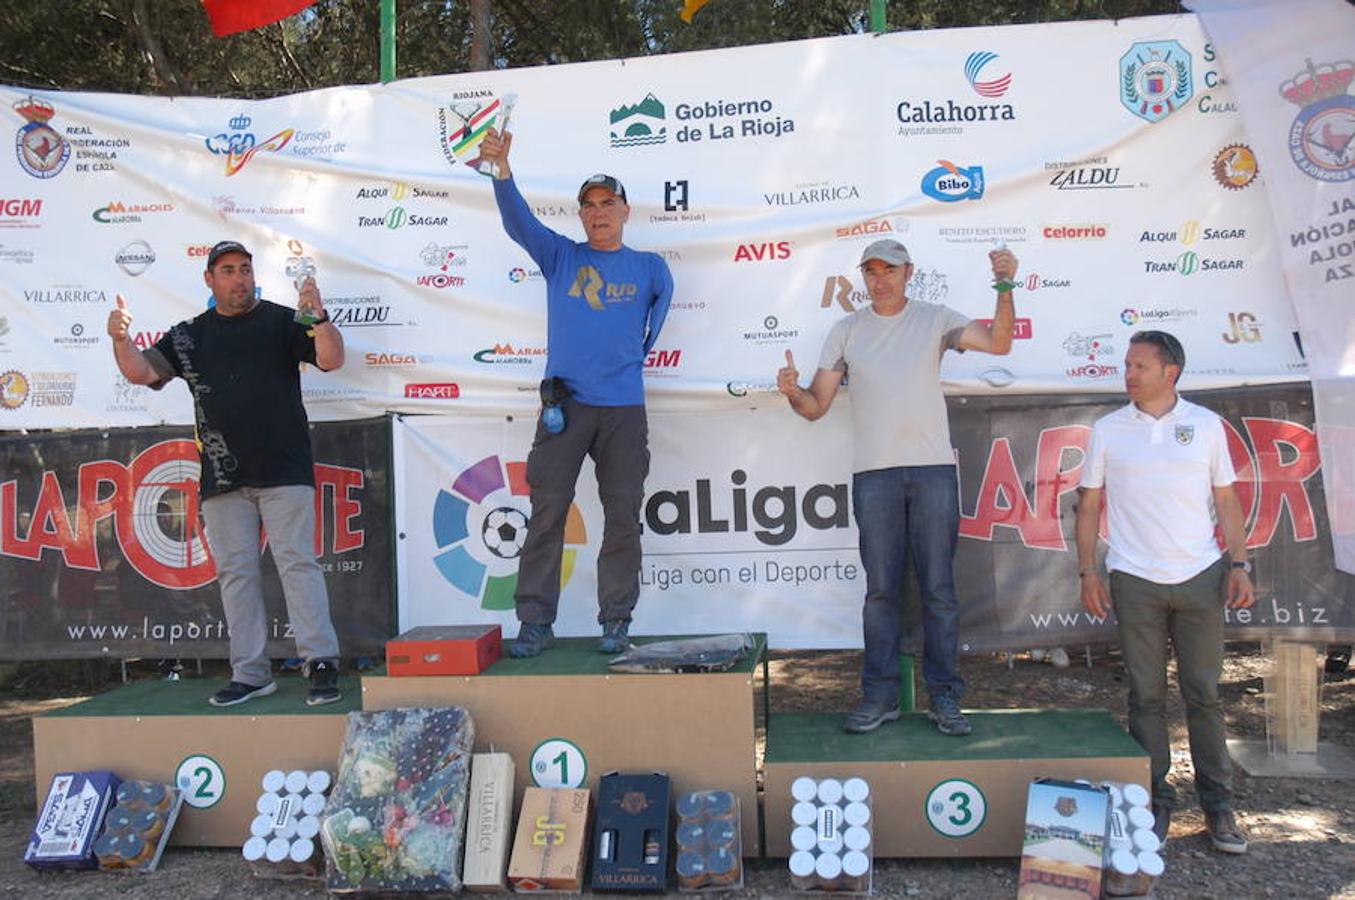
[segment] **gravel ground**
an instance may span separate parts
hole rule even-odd
[[[1155,893],[1163,898],[1355,898],[1355,780],[1253,779],[1236,768],[1236,807],[1252,841],[1248,855],[1227,857],[1210,849],[1198,810],[1184,810],[1175,815],[1164,856],[1168,868]],[[34,813],[31,715],[72,702],[82,694],[115,686],[104,671],[82,664],[46,664],[7,669],[9,685],[0,699],[0,846],[11,848],[0,854],[0,896],[31,898],[135,897],[156,900],[252,897],[258,900],[327,896],[321,885],[253,879],[238,853],[226,850],[170,850],[157,872],[147,875],[32,872],[19,859]],[[1079,655],[1065,670],[1033,662],[1026,656],[965,659],[962,670],[971,688],[965,703],[976,708],[1033,707],[1105,707],[1124,722],[1125,686],[1118,656],[1103,653],[1088,667]],[[884,897],[979,898],[1015,896],[1019,863],[1014,860],[877,860],[874,875],[875,894]],[[860,654],[844,652],[774,653],[771,666],[773,711],[842,711],[855,701]],[[1263,657],[1255,644],[1230,646],[1222,685],[1231,737],[1264,740]],[[1321,738],[1355,754],[1355,675],[1329,675],[1323,692]],[[790,894],[782,860],[750,861],[740,897],[771,898]],[[1172,706],[1174,773],[1185,798],[1192,797],[1190,761],[1178,696]]]

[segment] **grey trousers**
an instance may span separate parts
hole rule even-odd
[[[1206,813],[1232,808],[1232,767],[1226,744],[1225,720],[1218,694],[1224,647],[1224,590],[1229,567],[1221,560],[1187,582],[1173,585],[1159,584],[1121,572],[1110,573],[1110,587],[1130,686],[1128,712],[1129,733],[1150,755],[1153,802],[1174,809],[1177,792],[1167,780],[1171,762],[1166,716],[1168,639],[1175,648],[1179,686],[1185,703],[1188,735],[1199,801]]]
[[[650,459],[647,442],[647,418],[644,406],[601,407],[584,405],[571,398],[565,401],[566,429],[559,434],[550,434],[539,421],[527,464],[527,479],[531,494],[531,518],[521,554],[515,600],[517,617],[523,623],[550,624],[556,619],[560,591],[564,533],[568,512],[574,498],[576,483],[585,455],[593,459],[604,517],[604,529],[597,565],[598,621],[630,620],[638,597],[641,556],[640,508]]]
[[[271,664],[265,653],[267,626],[261,575],[260,525],[266,530],[268,543],[279,573],[298,653],[304,660],[337,659],[339,652],[337,636],[332,624],[325,582],[314,552],[315,528],[314,487],[291,485],[263,488],[246,487],[206,499],[202,504],[208,543],[214,557],[230,639],[232,680],[255,686],[271,681]]]

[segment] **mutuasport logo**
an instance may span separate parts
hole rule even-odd
[[[432,560],[442,577],[462,594],[479,599],[481,609],[500,611],[513,610],[519,557],[527,535],[530,507],[525,461],[504,462],[498,455],[485,457],[454,476],[450,489],[439,489],[433,504],[432,523],[434,540],[437,548]],[[580,546],[587,542],[586,528],[578,505],[572,503],[566,518],[561,573],[561,587],[571,579]]]

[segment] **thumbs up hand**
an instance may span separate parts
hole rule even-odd
[[[129,339],[129,330],[132,319],[125,300],[122,295],[118,294],[115,299],[116,303],[116,308],[110,312],[107,324],[107,333],[117,342]]]
[[[785,352],[786,365],[778,370],[777,379],[778,390],[785,395],[793,398],[801,390],[798,383],[799,374],[794,361],[792,353],[788,348]]]

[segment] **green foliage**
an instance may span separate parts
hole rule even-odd
[[[46,89],[262,97],[336,85],[369,83],[379,80],[379,0],[321,0],[305,12],[272,26],[221,39],[213,36],[200,0],[64,0],[42,4],[26,0],[0,0],[0,82]],[[678,19],[683,0],[483,0],[489,7],[491,59],[496,67],[516,67],[699,50],[869,31],[870,0],[710,0],[689,25]],[[1177,0],[890,0],[886,18],[890,31],[1134,16],[1180,12]],[[470,69],[471,0],[397,0],[397,71],[400,78],[460,72]]]

